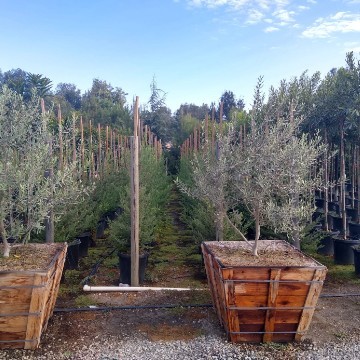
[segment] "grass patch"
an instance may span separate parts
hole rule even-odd
[[[75,303],[76,307],[87,307],[92,305],[96,305],[96,301],[95,303],[94,300],[90,299],[87,295],[80,295],[75,298]]]
[[[360,284],[360,279],[355,273],[354,265],[339,265],[335,264],[333,258],[329,256],[325,256],[317,253],[316,250],[316,246],[308,246],[303,249],[304,252],[319,262],[327,267],[328,269],[327,279],[334,282],[341,283]]]

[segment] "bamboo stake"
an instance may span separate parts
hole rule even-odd
[[[80,120],[80,124],[81,142],[81,170],[80,172],[83,179],[85,175],[85,150],[84,137],[84,133],[83,120],[81,115]]]
[[[62,120],[61,107],[59,103],[58,108],[58,122],[59,140],[59,165],[60,171],[63,171],[63,165],[64,167],[63,160],[64,157],[63,152],[63,139],[62,124]]]
[[[324,193],[325,197],[324,204],[324,229],[325,231],[329,231],[328,220],[328,209],[329,197],[328,184],[329,180],[328,175],[329,177],[328,170],[328,155],[327,150],[325,150],[324,159],[324,170],[325,184]],[[327,138],[326,134],[325,136],[325,140]]]
[[[117,164],[116,149],[116,134],[114,129],[112,132],[112,150],[113,162],[114,170],[115,172],[117,168]]]
[[[219,116],[220,116],[219,122],[220,126],[220,134],[222,137],[223,131],[223,101],[221,101],[220,106]]]
[[[216,131],[215,122],[214,120],[212,123],[212,133],[211,148],[212,153],[215,154],[215,135]]]
[[[72,146],[73,154],[72,158],[73,164],[75,164],[77,159],[76,146],[76,139],[75,135],[76,123],[76,118],[75,114],[73,114],[72,121]]]
[[[45,220],[45,233],[46,243],[54,243],[54,219],[55,221],[54,210],[52,206],[51,206],[48,213],[48,217]],[[53,157],[53,153],[52,138],[47,128],[46,119],[46,115],[45,104],[43,99],[41,99],[41,107],[43,119],[43,126],[47,133],[48,153],[50,159],[54,158]],[[48,170],[47,176],[52,184],[54,179],[54,169],[52,163]],[[54,195],[53,191],[51,186],[49,201],[53,201]]]
[[[92,123],[90,119],[89,124],[89,144],[90,162],[90,177],[93,178],[94,178],[95,174],[95,167],[94,160],[93,147],[92,130]]]
[[[208,114],[206,114],[205,119],[205,144],[207,144],[208,140],[208,132],[209,128],[208,130],[209,123]]]
[[[101,131],[101,126],[99,122],[98,127],[98,152],[97,171],[99,175],[102,174],[102,162],[101,158],[102,152]]]
[[[194,128],[193,137],[194,152],[196,153],[198,149],[197,146],[197,128]]]

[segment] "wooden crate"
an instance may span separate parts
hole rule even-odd
[[[63,268],[66,255],[67,244],[58,244],[58,250],[47,269],[40,271],[0,271],[0,349],[9,348],[16,348],[33,349],[37,348],[40,342],[40,337],[45,330],[49,319],[53,312],[59,288]]]
[[[299,341],[308,330],[327,271],[326,267],[310,258],[313,262],[314,266],[225,266],[211,247],[211,242],[202,243],[202,249],[209,285],[211,292],[214,306],[221,324],[227,333],[229,339],[233,342],[280,342]],[[292,246],[287,244],[290,251],[299,251]]]

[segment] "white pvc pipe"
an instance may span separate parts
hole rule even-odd
[[[198,289],[190,288],[178,288],[156,287],[141,287],[119,286],[94,286],[84,285],[83,290],[89,292],[126,292],[147,291],[159,291],[164,290],[181,291],[200,290],[204,290],[206,289],[202,289],[196,288]]]

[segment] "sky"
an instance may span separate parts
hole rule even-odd
[[[140,104],[146,105],[150,96],[150,85],[154,77],[158,87],[166,93],[165,103],[174,113],[183,103],[192,103],[197,105],[217,103],[224,91],[232,91],[237,98],[243,98],[247,109],[251,107],[254,89],[259,76],[264,76],[264,91],[266,95],[271,85],[277,87],[281,80],[300,76],[306,70],[311,74],[319,70],[323,76],[334,67],[345,66],[345,52],[354,51],[356,58],[360,60],[360,0],[23,0],[0,0],[0,68],[2,72],[17,68],[48,77],[56,88],[57,83],[74,83],[83,93],[90,89],[94,78],[107,81],[114,87],[120,87],[128,94],[127,98],[130,104],[135,96],[139,96]]]

